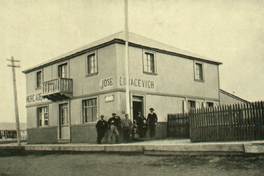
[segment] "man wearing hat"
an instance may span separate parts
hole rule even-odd
[[[100,144],[101,144],[101,142],[103,138],[104,137],[107,130],[107,121],[104,120],[104,115],[101,115],[100,118],[102,119],[98,120],[97,124],[96,122],[97,136],[97,143]]]
[[[123,120],[122,118],[121,124],[123,131],[123,138],[125,142],[129,142],[130,138],[130,135],[132,127],[132,122],[129,118],[129,115],[127,114],[125,114],[125,118]]]
[[[156,137],[155,136],[156,126],[158,121],[158,117],[157,116],[155,112],[154,114],[154,109],[152,108],[148,109],[150,110],[150,112],[147,117],[147,123],[148,125],[150,138]]]
[[[119,141],[119,133],[118,129],[121,123],[119,118],[116,115],[116,113],[112,113],[112,117],[108,120],[108,124],[110,129],[109,138],[110,142],[113,143],[113,137],[115,138],[115,142],[118,143]]]

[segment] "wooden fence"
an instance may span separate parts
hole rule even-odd
[[[169,114],[168,116],[167,131],[167,135],[168,137],[181,138],[189,138],[190,136],[190,132],[189,134],[190,129],[189,124],[189,114]]]
[[[200,109],[194,110],[190,113],[190,137],[192,142],[198,142],[221,141],[230,141],[253,140],[257,140],[264,139],[264,102],[256,102],[252,103],[220,106],[211,108]]]

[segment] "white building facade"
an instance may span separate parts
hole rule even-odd
[[[58,57],[32,68],[25,70],[27,85],[27,109],[28,143],[40,143],[74,142],[96,143],[96,138],[95,124],[100,114],[106,115],[106,120],[114,112],[122,118],[125,112],[125,86],[124,33],[121,32],[92,43],[84,47]],[[159,118],[159,125],[157,134],[157,138],[166,137],[166,122],[168,114],[187,112],[192,108],[214,106],[219,104],[219,66],[221,63],[204,58],[146,38],[132,33],[129,33],[129,80],[131,119],[139,111],[146,116],[150,107],[154,108]]]

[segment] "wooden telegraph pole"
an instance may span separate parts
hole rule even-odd
[[[15,63],[19,63],[21,61],[19,60],[15,60],[12,55],[11,59],[6,59],[11,63],[7,65],[7,66],[12,68],[13,82],[13,87],[14,99],[15,115],[17,136],[17,143],[19,147],[21,144],[21,135],[20,131],[19,116],[18,105],[17,96],[16,79],[15,68],[19,68],[20,66],[15,64]]]

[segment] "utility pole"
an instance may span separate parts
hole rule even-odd
[[[128,0],[124,0],[124,14],[125,20],[124,24],[125,36],[125,71],[126,85],[125,89],[126,101],[126,112],[129,116],[131,119],[130,108],[130,101],[129,84],[129,70],[128,49],[129,32],[128,23]]]
[[[21,61],[19,60],[15,60],[13,56],[12,55],[11,59],[7,59],[7,61],[11,63],[7,65],[7,66],[12,68],[13,82],[13,89],[14,99],[15,115],[16,125],[17,139],[17,143],[19,147],[21,144],[21,135],[20,131],[19,116],[18,105],[17,96],[16,79],[15,68],[19,68],[20,66],[15,64],[15,63],[19,63]]]

